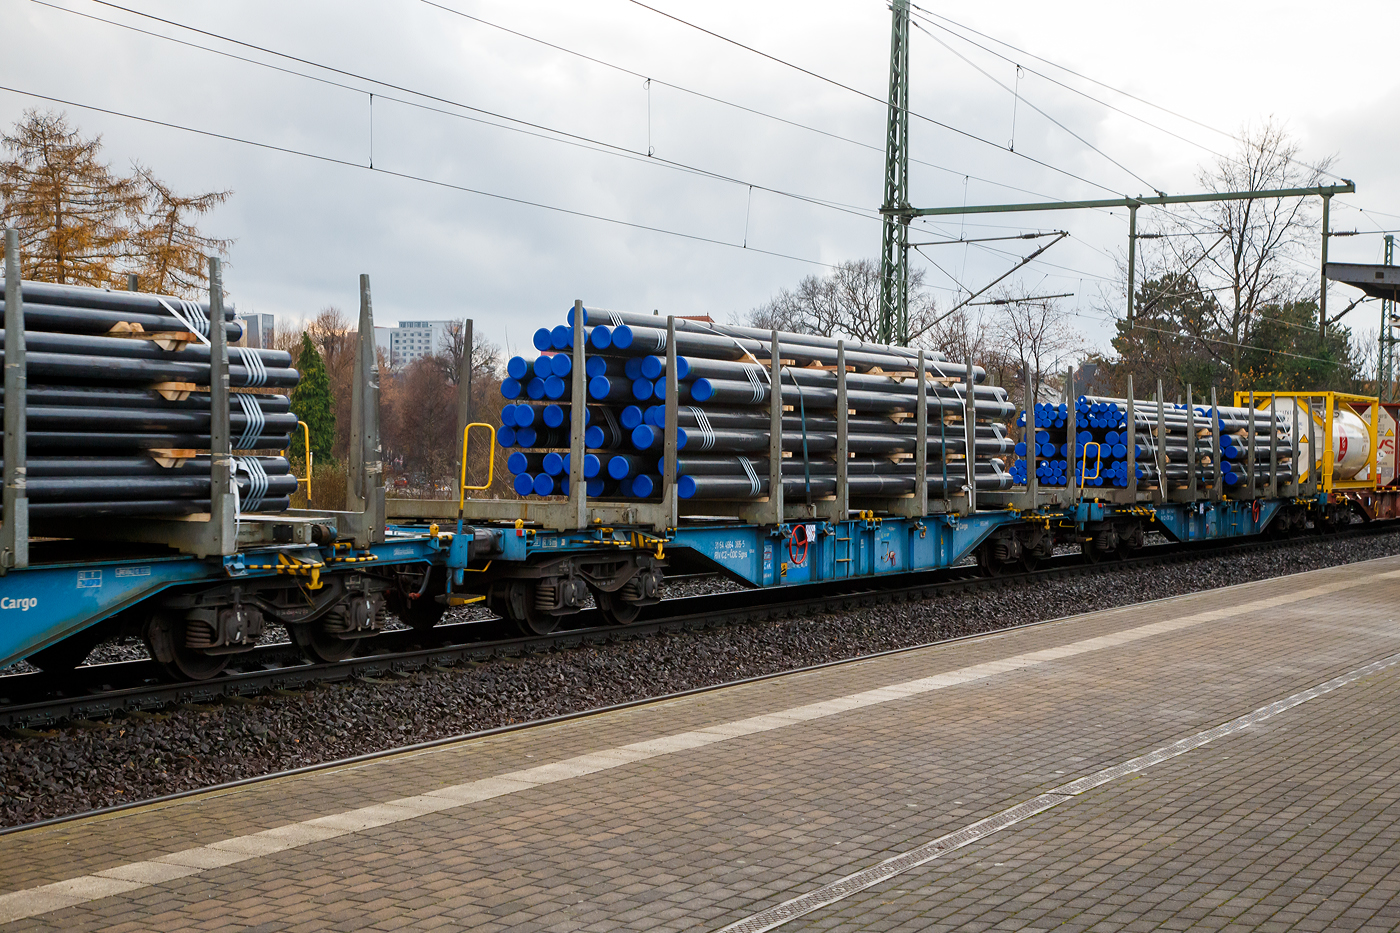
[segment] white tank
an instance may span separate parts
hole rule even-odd
[[[1353,412],[1338,404],[1333,411],[1332,436],[1333,480],[1348,481],[1368,470],[1370,454],[1369,425]],[[1315,468],[1322,469],[1324,449],[1321,443],[1321,436],[1325,429],[1325,412],[1320,405],[1310,413],[1305,406],[1298,405],[1299,451],[1305,464],[1308,456],[1308,439],[1313,439]],[[1291,414],[1296,400],[1290,398],[1276,398],[1272,408],[1284,416],[1284,425],[1292,424]]]
[[[1338,406],[1334,411],[1332,421],[1333,474],[1335,480],[1351,480],[1368,468],[1370,453],[1369,426],[1358,416],[1350,410]]]

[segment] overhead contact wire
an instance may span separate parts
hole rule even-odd
[[[1,84],[0,90],[37,99],[212,138],[384,175],[568,215],[735,249],[739,249],[829,268],[836,268],[831,263],[740,244],[718,239],[553,205],[375,166],[371,167],[366,164],[188,126],[29,91]]]

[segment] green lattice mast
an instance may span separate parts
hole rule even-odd
[[[881,290],[879,314],[879,338],[881,342],[907,344],[909,338],[908,295],[908,211],[908,72],[909,0],[892,0],[892,27],[884,199],[882,207],[883,223],[881,259]]]

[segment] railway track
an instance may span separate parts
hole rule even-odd
[[[352,679],[398,678],[423,669],[595,645],[662,633],[675,633],[931,598],[940,594],[990,591],[1033,582],[1092,575],[1106,570],[1216,559],[1234,553],[1284,549],[1326,537],[1336,539],[1362,537],[1396,531],[1396,522],[1355,525],[1324,536],[1310,535],[1278,540],[1156,545],[1126,559],[1087,563],[1078,555],[1060,555],[1045,561],[1033,571],[982,577],[973,565],[923,573],[805,585],[787,595],[767,590],[746,590],[669,599],[646,609],[638,620],[623,626],[605,624],[598,610],[586,610],[571,618],[568,628],[543,636],[507,635],[502,620],[443,624],[426,633],[410,630],[388,632],[366,640],[365,653],[338,663],[309,663],[292,644],[264,645],[240,659],[242,668],[205,681],[170,683],[159,681],[159,669],[153,661],[135,660],[82,666],[61,677],[37,672],[0,677],[0,727],[13,729],[47,727],[67,721],[104,719],[120,712],[148,711],[179,704],[199,704]]]

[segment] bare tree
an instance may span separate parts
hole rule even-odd
[[[845,337],[866,342],[879,342],[879,310],[880,288],[879,264],[876,260],[862,259],[840,264],[825,276],[807,276],[792,290],[785,289],[773,298],[740,318],[742,323],[767,329],[773,328],[832,337]],[[935,318],[934,300],[924,283],[924,270],[912,270],[909,276],[909,308],[911,333],[920,333],[926,330]]]
[[[460,385],[463,376],[462,369],[463,352],[466,336],[466,320],[448,322],[445,328],[434,358],[445,380],[451,385]],[[497,374],[500,367],[500,348],[495,344],[485,341],[479,332],[474,331],[471,358],[471,376],[473,387],[481,378]]]
[[[1070,357],[1083,349],[1083,341],[1078,331],[1069,324],[1069,313],[1054,299],[1011,300],[998,308],[998,313],[991,328],[991,336],[1009,361],[1013,361],[1019,373],[1032,378],[1033,398],[1038,399],[1044,373],[1055,373]],[[1007,292],[1000,296],[1006,298],[1019,297]]]
[[[1202,287],[1218,296],[1204,325],[1216,356],[1232,370],[1235,390],[1241,387],[1241,351],[1249,344],[1263,308],[1307,296],[1312,284],[1293,260],[1315,248],[1318,223],[1310,198],[1288,198],[1208,202],[1186,208],[1174,221],[1184,238],[1163,238],[1179,269],[1192,266]],[[1311,167],[1298,161],[1299,147],[1282,126],[1271,120],[1256,129],[1247,128],[1235,153],[1200,171],[1199,182],[1211,192],[1249,191],[1316,186],[1331,163],[1331,158]]]

